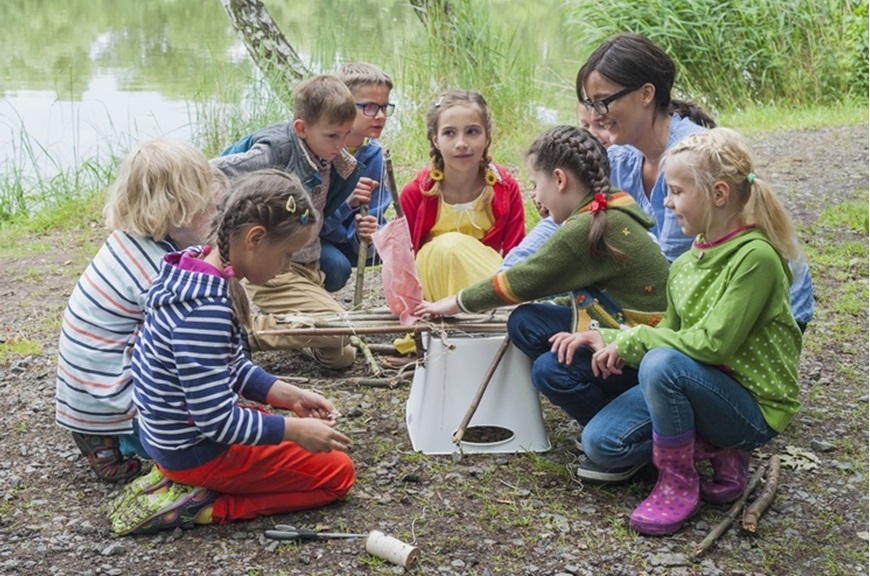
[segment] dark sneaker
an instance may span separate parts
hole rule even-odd
[[[141,471],[141,461],[136,458],[125,458],[120,450],[120,441],[117,436],[89,435],[76,432],[72,432],[72,436],[77,446],[86,458],[92,469],[99,479],[108,482],[124,482],[139,475]]]
[[[198,513],[216,500],[219,494],[206,488],[173,483],[165,490],[141,495],[117,512],[111,520],[113,530],[119,535],[136,534],[150,534],[179,527],[184,528],[191,528]]]
[[[642,469],[646,465],[642,464],[627,467],[613,468],[604,468],[595,463],[584,454],[581,454],[579,458],[579,464],[576,469],[575,475],[579,479],[586,482],[597,483],[612,483],[623,482],[630,479]]]

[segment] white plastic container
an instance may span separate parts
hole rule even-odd
[[[448,454],[460,451],[464,453],[509,453],[525,451],[540,452],[547,451],[551,446],[545,429],[538,394],[531,382],[531,361],[512,345],[507,350],[489,384],[460,444],[454,444],[452,438],[470,405],[504,336],[462,337],[449,336],[449,341],[456,349],[446,349],[439,338],[429,338],[427,333],[423,338],[427,350],[425,367],[416,369],[407,405],[406,422],[413,449],[428,454]],[[475,431],[484,428],[502,428],[504,439],[481,442],[474,441]]]

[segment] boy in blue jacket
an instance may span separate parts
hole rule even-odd
[[[321,250],[320,267],[325,276],[325,288],[331,292],[339,291],[346,283],[353,269],[357,264],[361,238],[367,238],[385,223],[385,212],[391,201],[384,168],[384,156],[383,149],[377,139],[383,131],[388,117],[394,112],[395,105],[389,101],[393,83],[390,77],[378,67],[367,63],[351,63],[341,68],[336,74],[349,88],[355,100],[357,115],[345,145],[361,167],[360,183],[369,185],[369,196],[365,198],[366,187],[361,185],[351,196],[332,213],[327,215],[321,235]],[[360,203],[369,203],[369,217],[359,216]],[[373,247],[369,244],[366,262],[373,263],[375,256]]]

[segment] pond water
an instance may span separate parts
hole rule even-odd
[[[190,141],[195,133],[193,102],[215,102],[221,98],[221,83],[243,82],[253,74],[252,65],[219,0],[148,0],[144,2],[119,2],[115,0],[3,0],[0,11],[4,32],[0,40],[0,173],[38,171],[43,177],[88,159],[99,159],[110,153],[121,154],[139,140],[164,135]],[[348,61],[363,60],[378,64],[395,59],[406,39],[425,33],[408,0],[379,1],[375,0],[265,0],[265,5],[310,70],[328,71]],[[562,28],[559,0],[543,0],[536,3],[493,0],[492,14],[506,25],[527,31],[516,39],[541,59],[540,80],[569,94],[578,62]]]

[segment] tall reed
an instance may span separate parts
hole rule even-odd
[[[627,0],[578,0],[569,7],[568,25],[578,40],[578,46],[584,58],[602,41],[618,32],[633,32],[645,35],[669,53],[678,64],[678,90],[722,109],[741,109],[754,104],[805,105],[867,97],[867,0],[651,0],[640,3]]]

